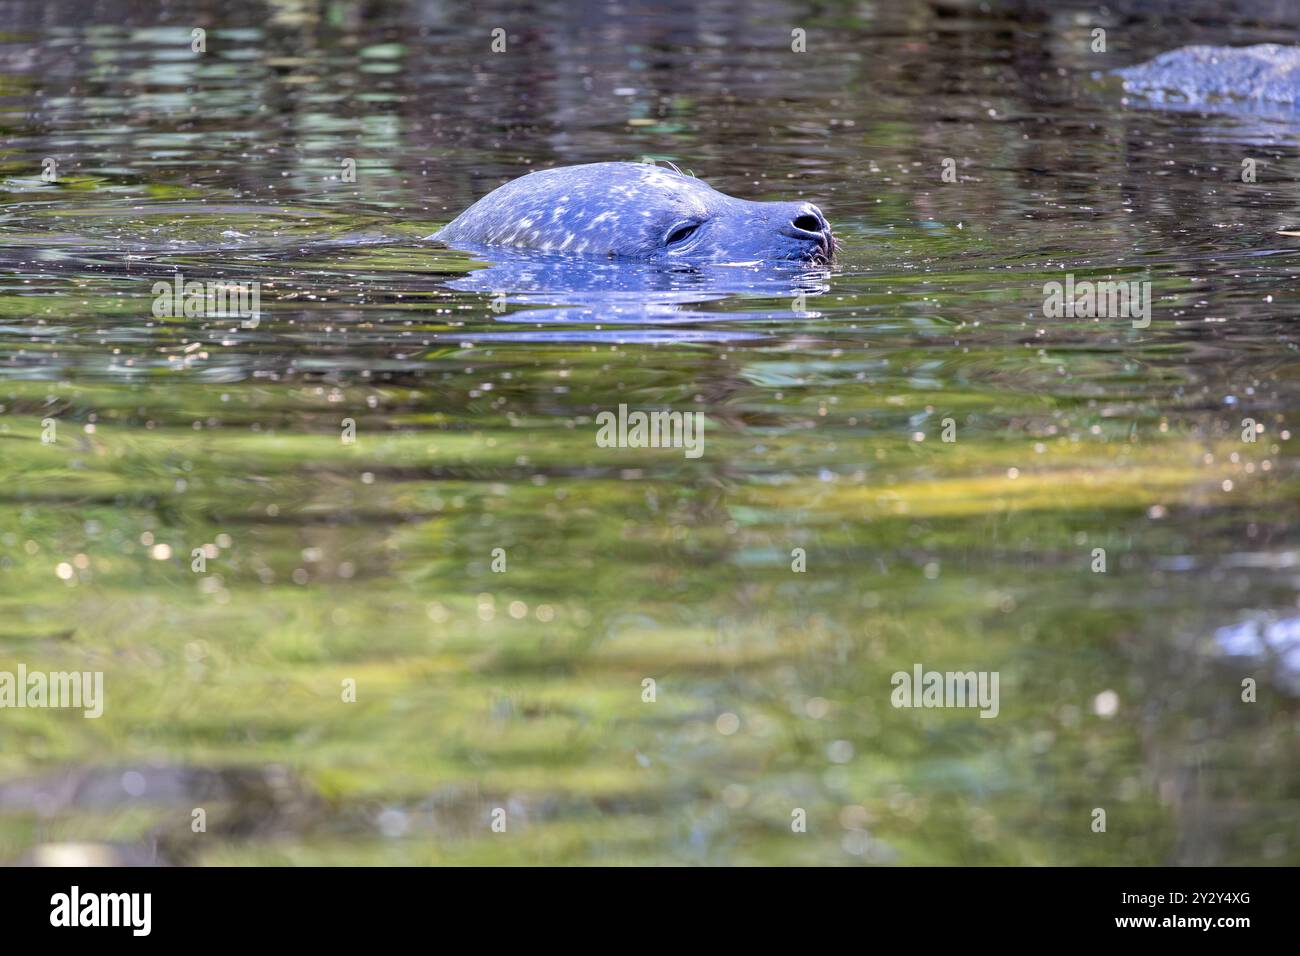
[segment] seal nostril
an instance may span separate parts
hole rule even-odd
[[[823,228],[822,224],[818,217],[810,214],[804,214],[794,219],[792,225],[798,229],[810,232],[818,233],[822,232]]]

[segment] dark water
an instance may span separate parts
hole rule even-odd
[[[1300,113],[1152,109],[1103,73],[1188,42],[1293,42],[1299,15],[1285,4],[1190,4],[1198,20],[1072,3],[679,4],[354,2],[0,3],[0,670],[103,671],[104,716],[54,709],[0,709],[0,858],[218,863],[641,862],[1244,864],[1300,862],[1296,722],[1300,675],[1296,308],[1300,220]],[[842,255],[829,270],[660,272],[644,267],[462,252],[420,241],[475,198],[531,167],[642,158],[672,161],[734,196],[816,201],[834,223]],[[619,407],[703,412],[705,451],[597,447],[597,414]],[[1043,285],[1065,278],[1151,282],[1152,319],[1045,317]],[[893,708],[891,674],[927,669],[999,674],[1000,710]],[[261,316],[155,317],[153,285],[184,280],[259,282]],[[1107,53],[1091,52],[1093,28],[1107,29]],[[192,28],[206,28],[206,53],[191,52]]]

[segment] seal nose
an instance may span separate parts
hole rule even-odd
[[[817,242],[823,255],[829,256],[833,248],[833,237],[829,224],[819,208],[811,203],[805,203],[800,206],[790,224],[790,234],[797,238],[811,239]]]

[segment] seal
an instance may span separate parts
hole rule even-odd
[[[690,175],[648,164],[612,162],[551,168],[530,173],[503,185],[478,201],[429,238],[447,243],[513,246],[551,252],[666,262],[738,262],[771,261],[830,262],[836,246],[831,229],[820,209],[811,203],[750,201],[726,195]]]

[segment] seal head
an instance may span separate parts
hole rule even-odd
[[[829,224],[819,208],[811,203],[749,201],[729,196],[688,175],[648,164],[615,162],[542,169],[507,183],[476,202],[430,239],[456,244],[504,245],[559,253],[595,255],[670,263],[700,261],[724,262],[785,261],[829,262],[836,246]]]

